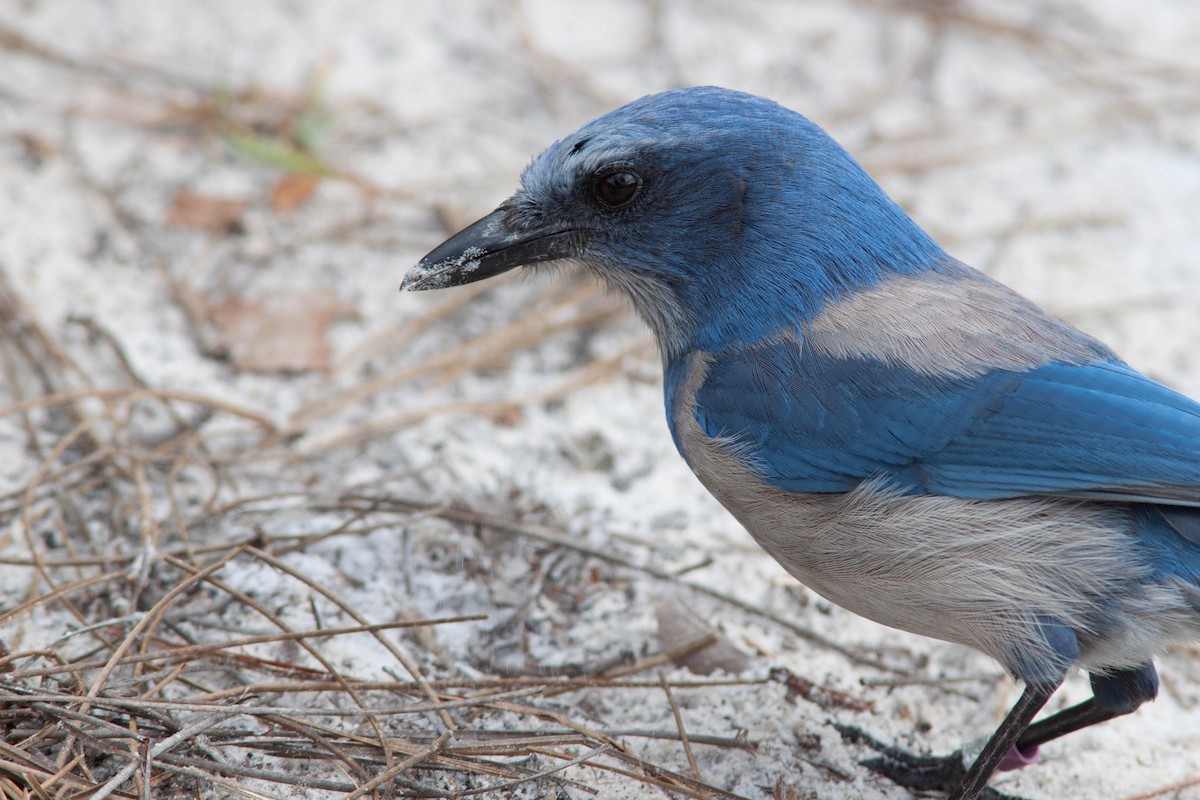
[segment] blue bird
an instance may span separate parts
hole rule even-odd
[[[1172,643],[1200,640],[1200,405],[1128,367],[1109,348],[950,256],[904,213],[847,153],[810,120],[767,99],[711,86],[646,96],[593,121],[546,149],[524,171],[519,190],[496,210],[436,248],[405,276],[403,288],[421,290],[466,284],[521,266],[568,258],[626,296],[656,336],[662,356],[667,419],[676,447],[701,482],[794,577],[832,601],[882,624],[977,648],[1026,684],[1018,702],[969,767],[961,753],[939,759],[916,758],[847,728],[843,734],[880,750],[871,767],[907,787],[948,790],[956,800],[1002,796],[985,786],[995,770],[1031,761],[1041,743],[1132,711],[1158,692],[1153,657]],[[1070,671],[1087,670],[1094,697],[1034,723],[1034,718]]]

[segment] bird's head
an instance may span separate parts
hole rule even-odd
[[[404,278],[403,288],[421,290],[466,284],[518,267],[570,258],[628,297],[654,331],[667,359],[693,347],[711,349],[737,340],[753,340],[810,319],[830,300],[896,272],[912,273],[935,265],[943,256],[939,249],[834,141],[806,118],[764,98],[714,87],[699,87],[646,96],[595,120],[543,151],[523,172],[520,189],[494,211],[428,253]]]

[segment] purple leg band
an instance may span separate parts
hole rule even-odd
[[[1027,749],[1022,749],[1015,745],[1005,754],[997,769],[1000,771],[1010,771],[1022,768],[1030,765],[1038,761],[1039,749],[1036,745]]]

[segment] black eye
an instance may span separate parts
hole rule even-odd
[[[594,185],[595,194],[602,204],[612,209],[619,208],[631,202],[638,193],[642,184],[641,177],[629,171],[620,170],[600,174],[596,179]]]

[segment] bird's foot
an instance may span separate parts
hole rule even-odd
[[[834,725],[845,741],[866,746],[878,753],[877,757],[867,759],[860,762],[863,766],[901,786],[920,792],[953,792],[965,776],[970,763],[961,750],[945,756],[927,756],[917,755],[877,740],[858,727],[846,725]],[[1015,796],[1005,795],[988,786],[978,796],[978,800],[1024,800]],[[1034,752],[1032,759],[1037,760]]]

